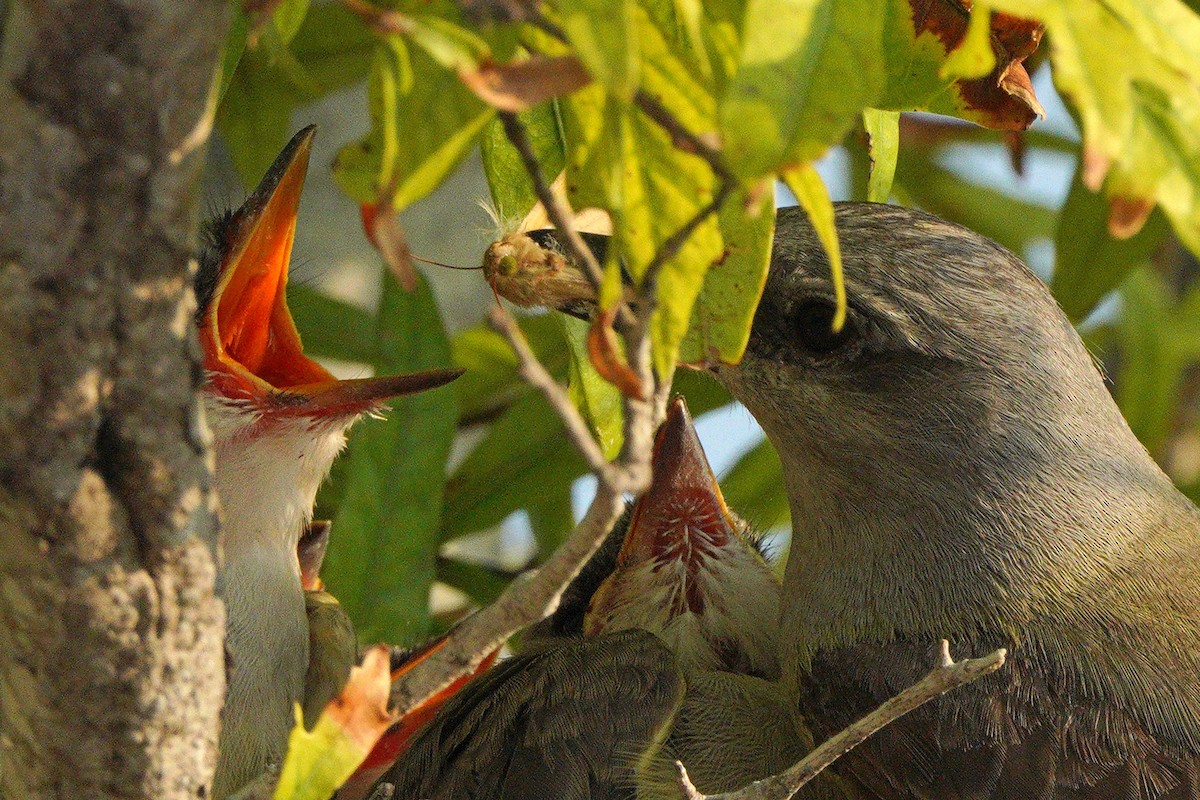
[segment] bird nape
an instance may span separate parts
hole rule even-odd
[[[603,800],[677,796],[678,786],[672,760],[681,759],[702,791],[728,790],[787,766],[812,745],[778,683],[775,638],[780,585],[745,524],[727,509],[682,400],[676,400],[655,440],[652,486],[567,591],[555,615],[525,633],[522,652],[472,681],[446,704],[377,785],[391,784],[392,796],[464,800],[492,798],[573,798]]]
[[[719,368],[719,378],[759,421],[781,457],[795,531],[784,581],[780,656],[784,683],[795,688],[802,712],[819,739],[835,733],[919,678],[934,662],[939,640],[948,638],[957,657],[980,656],[998,647],[1010,648],[1005,668],[904,717],[837,762],[833,768],[866,797],[1121,800],[1200,797],[1200,513],[1171,483],[1130,431],[1076,332],[1041,281],[1016,257],[981,236],[921,212],[879,204],[841,203],[835,208],[850,312],[844,329],[833,333],[834,295],[823,247],[801,209],[780,209],[770,271],[742,363]]]
[[[296,544],[311,515],[317,489],[345,441],[345,432],[363,413],[378,410],[388,398],[442,386],[462,372],[448,369],[405,375],[339,380],[305,354],[286,302],[286,286],[297,213],[314,131],[311,126],[298,133],[281,152],[249,199],[237,210],[207,223],[196,282],[197,318],[207,376],[202,395],[213,438],[216,482],[222,509],[222,562],[218,585],[227,611],[227,645],[231,665],[213,794],[218,799],[237,789],[282,757],[308,665],[308,628]]]

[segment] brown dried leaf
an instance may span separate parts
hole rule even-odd
[[[388,198],[384,197],[375,203],[363,203],[360,207],[365,235],[381,255],[390,271],[406,291],[413,292],[417,287],[415,266],[407,240],[399,220],[399,216]]]
[[[1023,62],[1038,48],[1045,27],[1039,22],[1002,13],[994,13],[991,18],[992,48],[996,58],[996,67],[985,77],[956,81],[955,86],[962,105],[963,116],[987,127],[1004,130],[1025,130],[1038,116],[1044,116],[1044,110],[1037,99]],[[938,37],[949,54],[962,44],[967,32],[971,3],[954,0],[910,0],[916,36],[929,32]]]
[[[459,70],[459,76],[463,83],[482,100],[502,111],[515,112],[523,111],[546,100],[572,92],[590,83],[591,77],[577,58],[569,56],[537,57],[505,64],[490,62],[480,63],[475,70]]]
[[[618,338],[612,327],[612,323],[615,316],[615,308],[597,313],[589,330],[587,338],[587,347],[590,360],[597,371],[603,378],[616,386],[626,397],[645,400],[649,395],[636,372],[629,366],[621,350]]]

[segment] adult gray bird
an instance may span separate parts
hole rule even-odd
[[[789,765],[812,745],[778,683],[776,628],[780,584],[742,522],[727,510],[682,401],[676,400],[655,440],[653,485],[638,502],[626,527],[621,525],[567,591],[557,613],[525,635],[525,650],[471,682],[445,705],[381,781],[396,798],[592,800],[680,795],[673,759],[683,760],[696,784],[704,791],[731,789]]]
[[[718,370],[720,379],[760,422],[781,456],[793,519],[805,521],[794,537],[784,583],[780,665],[818,739],[834,733],[918,679],[932,665],[938,640],[948,638],[957,656],[980,656],[997,647],[1010,648],[1006,668],[901,719],[838,762],[833,768],[865,796],[881,798],[1020,798],[1108,800],[1200,797],[1200,514],[1150,458],[1124,421],[1080,339],[1041,281],[1015,256],[979,235],[926,214],[893,206],[845,203],[836,208],[850,318],[841,332],[832,332],[833,294],[824,250],[800,209],[780,210],[770,272],[744,360]]]
[[[462,374],[457,370],[439,370],[400,376],[339,380],[305,354],[286,302],[285,292],[296,219],[314,128],[300,131],[279,155],[255,191],[241,208],[210,221],[204,228],[204,246],[196,279],[197,319],[207,376],[202,396],[213,438],[216,483],[222,506],[222,567],[218,582],[227,612],[227,644],[231,665],[213,794],[218,799],[240,787],[283,756],[293,719],[293,705],[301,700],[309,661],[309,628],[296,544],[310,519],[316,491],[345,442],[346,430],[364,413],[376,410],[390,397],[440,386]]]

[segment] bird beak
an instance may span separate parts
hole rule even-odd
[[[704,452],[684,400],[679,396],[670,403],[666,419],[657,433],[652,456],[652,484],[637,503],[617,561],[621,567],[640,562],[652,563],[683,558],[679,548],[701,547],[714,549],[723,546],[739,533],[740,526],[728,508]]]
[[[286,301],[286,286],[300,200],[316,128],[311,126],[299,132],[280,153],[252,195],[235,214],[227,228],[219,280],[203,321],[202,336],[211,383],[224,395],[258,402],[278,412],[309,416],[352,415],[366,411],[387,398],[442,386],[459,376],[462,370],[437,370],[406,375],[341,381],[305,354]]]

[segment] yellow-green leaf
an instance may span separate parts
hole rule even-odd
[[[603,379],[592,364],[587,347],[587,337],[590,326],[588,322],[563,314],[554,314],[560,323],[570,353],[569,388],[571,399],[587,419],[606,457],[610,459],[615,458],[623,443],[623,397],[615,385]]]
[[[791,168],[781,173],[781,177],[803,207],[828,256],[837,309],[832,324],[834,331],[838,331],[844,326],[847,310],[847,301],[843,278],[840,250],[834,217],[834,209],[822,179],[811,163]]]
[[[409,93],[403,93],[402,66],[393,47],[380,41],[373,64],[369,92],[373,128],[365,138],[342,149],[335,162],[334,176],[341,188],[359,203],[375,203],[384,191],[390,192],[393,207],[398,210],[422,198],[439,185],[467,154],[485,124],[491,119],[493,112],[462,84],[455,73],[444,69],[422,50],[411,51],[412,84]]]
[[[687,335],[681,347],[679,358],[681,363],[692,364],[736,363],[740,360],[749,338],[750,327],[765,281],[770,260],[775,214],[774,204],[761,204],[757,211],[749,210],[745,191],[740,191],[730,197],[719,214],[718,221],[723,241],[723,252],[707,273],[691,319]]]
[[[628,100],[637,88],[639,64],[638,41],[634,26],[634,3],[630,0],[560,0],[556,4],[562,26],[575,50],[593,77],[615,96]]]
[[[1080,118],[1088,167],[1084,182],[1095,189],[1106,175],[1105,192],[1123,204],[1160,204],[1180,236],[1192,251],[1200,253],[1200,17],[1178,0],[995,0],[993,8],[1044,20],[1050,36],[1055,83]]]
[[[381,646],[368,651],[361,666],[352,668],[349,681],[338,697],[331,701],[310,731],[306,731],[300,706],[296,705],[296,724],[289,737],[288,749],[272,800],[327,800],[356,770],[379,738],[394,721],[386,709],[390,687],[389,650]]]
[[[939,75],[944,78],[966,78],[971,79],[983,77],[992,71],[996,64],[996,57],[992,47],[990,22],[991,14],[990,8],[980,0],[974,0],[970,13],[970,19],[966,34],[957,47],[948,54],[939,71]]]
[[[872,202],[886,203],[890,197],[892,185],[895,173],[899,147],[899,112],[869,108],[863,110],[863,120],[869,141],[869,153],[871,164],[867,199]]]

